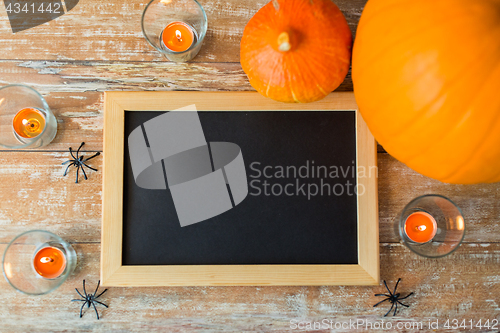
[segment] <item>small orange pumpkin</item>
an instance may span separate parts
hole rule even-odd
[[[356,99],[363,117],[376,139],[393,156],[421,174],[447,183],[487,183],[500,181],[500,0],[370,0],[365,7],[359,23],[354,44],[352,74]]]
[[[246,25],[241,42],[240,53],[240,59],[242,67],[249,79],[251,85],[263,95],[282,102],[311,102],[323,98],[340,85],[348,72],[350,62],[352,43],[352,35],[344,16],[337,6],[330,0],[273,0],[259,10]]]

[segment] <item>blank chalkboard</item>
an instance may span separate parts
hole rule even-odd
[[[139,95],[129,107],[120,102],[119,156],[120,162],[109,172],[106,156],[111,151],[105,140],[105,196],[104,203],[106,211],[106,195],[113,196],[113,202],[120,200],[121,211],[118,218],[120,224],[119,255],[113,254],[114,264],[119,259],[118,269],[130,272],[130,278],[123,282],[108,282],[107,285],[160,285],[303,284],[299,279],[279,277],[289,282],[267,282],[281,269],[293,278],[293,268],[314,272],[318,268],[318,281],[311,279],[311,284],[339,284],[344,271],[369,265],[363,255],[372,251],[376,252],[376,277],[369,273],[371,280],[363,277],[362,285],[378,282],[378,246],[367,251],[364,245],[378,242],[378,235],[363,235],[368,231],[373,231],[377,225],[376,206],[368,209],[372,216],[367,216],[367,205],[376,204],[376,175],[366,175],[376,167],[374,141],[371,135],[362,137],[364,142],[360,142],[360,117],[356,109],[329,109],[318,103],[317,108],[296,106],[288,110],[279,110],[276,103],[268,101],[252,110],[252,99],[248,99],[249,106],[232,106],[229,102],[218,110],[215,106],[206,104],[207,93],[199,98],[194,94],[170,93],[163,108],[156,104],[137,107],[141,101],[152,100]],[[158,162],[158,183],[166,183],[166,188],[154,189],[141,187],[133,168],[133,161],[137,154],[130,145],[129,137],[134,131],[142,137],[151,156],[153,143],[147,126],[163,127],[155,122],[169,112],[195,112],[205,138],[214,172],[215,152],[209,148],[219,142],[229,142],[239,147],[243,161],[247,192],[243,199],[235,204],[226,170],[224,174],[232,204],[232,208],[192,224],[183,225],[176,199],[170,187],[168,159]],[[120,198],[107,187],[106,177],[115,177],[119,176]],[[252,281],[244,282],[238,281],[253,270],[258,274]],[[104,126],[107,139],[116,126],[116,117],[112,126]],[[109,225],[103,220],[103,243],[109,234]],[[193,104],[197,111],[170,111]],[[331,283],[325,283],[322,268],[331,268],[327,275]],[[118,99],[125,94],[129,100],[131,93],[114,93],[112,97]],[[368,150],[372,159],[359,155],[363,149]],[[360,167],[366,167],[363,171],[368,180],[359,178]],[[173,269],[171,277],[161,276],[166,269]],[[358,273],[351,273],[353,281],[362,280]],[[184,159],[181,163],[203,163],[196,160]],[[199,282],[190,281],[195,273],[199,279],[206,279]],[[205,271],[221,272],[221,278]],[[134,273],[143,271],[145,276],[141,279]],[[260,270],[265,268],[270,273],[264,277]],[[171,103],[172,96],[182,100]],[[103,261],[105,257],[106,244],[103,244]],[[196,187],[190,191],[207,191]],[[110,110],[106,109],[107,124]],[[369,147],[358,148],[367,142]],[[109,105],[110,93],[105,104]]]
[[[228,211],[207,220],[184,227],[180,226],[170,191],[143,189],[136,185],[132,174],[129,151],[125,148],[123,212],[124,219],[123,238],[123,265],[209,264],[357,264],[357,204],[354,192],[356,180],[351,169],[355,169],[356,157],[355,111],[271,111],[265,112],[215,111],[198,111],[207,142],[234,142],[241,148],[249,185],[249,193],[241,204]],[[157,117],[161,112],[141,112],[125,111],[125,140],[133,130],[148,120]]]

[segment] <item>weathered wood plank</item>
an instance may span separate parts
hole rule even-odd
[[[118,90],[253,90],[250,85],[239,63],[183,63],[161,62],[108,62],[90,61],[86,62],[50,61],[5,61],[0,61],[0,84],[24,83],[31,86],[43,93],[62,92],[74,92]],[[348,82],[343,88],[349,89]]]
[[[392,288],[398,278],[403,278],[398,290],[403,295],[414,292],[413,296],[404,301],[411,308],[403,308],[396,317],[382,317],[389,307],[386,303],[374,309],[373,304],[384,298],[374,296],[375,293],[386,293],[383,285],[370,287],[215,287],[157,288],[111,288],[102,297],[102,301],[109,305],[109,309],[99,308],[102,318],[98,323],[92,309],[86,311],[82,319],[78,318],[79,306],[70,300],[77,297],[74,287],[81,289],[81,281],[85,278],[91,291],[98,279],[99,244],[75,244],[79,262],[76,271],[56,292],[40,297],[17,294],[4,279],[0,279],[2,298],[0,305],[0,318],[3,332],[54,331],[133,332],[143,331],[154,332],[183,332],[201,330],[208,332],[277,331],[289,331],[291,320],[320,322],[324,319],[345,322],[360,320],[391,323],[422,322],[427,326],[429,320],[439,320],[441,330],[446,319],[471,320],[500,319],[499,309],[500,277],[500,244],[464,244],[455,254],[436,260],[425,259],[417,256],[400,244],[381,244],[381,276]],[[391,329],[382,332],[400,332],[404,330]],[[431,331],[409,329],[405,332]],[[4,251],[6,245],[0,245],[0,251]],[[355,331],[344,329],[335,332]],[[363,330],[373,332],[383,330]]]
[[[58,128],[57,135],[50,145],[37,149],[47,151],[68,151],[68,147],[78,148],[81,142],[86,142],[85,149],[95,151],[102,150],[103,120],[102,110],[103,100],[103,93],[97,92],[75,93],[55,93],[43,94],[53,112],[57,118]],[[0,148],[1,152],[5,148]]]
[[[18,234],[29,229],[39,228],[51,230],[75,242],[100,242],[102,198],[102,157],[98,157],[93,160],[91,166],[98,168],[98,172],[91,171],[89,181],[82,180],[78,185],[74,183],[75,171],[71,170],[68,176],[62,177],[65,167],[60,164],[69,158],[69,154],[64,152],[14,152],[2,151],[0,155],[0,228],[0,242],[7,242]],[[499,242],[500,226],[497,222],[500,218],[500,184],[464,185],[456,185],[444,184],[420,175],[385,153],[378,153],[379,171],[379,196],[380,242],[398,242],[393,232],[393,221],[400,210],[414,197],[427,193],[439,193],[451,198],[462,208],[466,220],[467,230],[465,242]]]
[[[409,201],[418,196],[426,194],[440,194],[449,198],[459,206],[463,213],[466,225],[465,242],[500,242],[500,183],[469,185],[446,184],[421,175],[394,159],[388,154],[378,154],[379,178],[380,240],[386,242],[397,241],[393,227],[394,219]]]
[[[99,0],[81,0],[75,8],[66,14],[52,21],[30,29],[13,34],[6,13],[2,11],[0,18],[0,59],[34,59],[57,60],[110,60],[133,61],[165,61],[166,59],[147,43],[142,34],[140,20],[147,1],[137,0],[119,0],[103,2]],[[240,41],[245,25],[258,9],[267,4],[267,0],[242,1],[236,0],[202,0],[200,2],[206,11],[208,20],[208,31],[199,55],[193,61],[198,62],[238,62]],[[337,0],[336,2],[345,15],[351,29],[354,33],[366,0]]]
[[[123,63],[83,62],[78,63],[46,61],[0,61],[0,84],[9,84],[20,83],[32,86],[44,96],[58,121],[58,134],[52,143],[42,150],[65,150],[84,141],[87,145],[87,149],[102,150],[103,102],[102,91],[113,90],[253,90],[239,64],[226,63],[180,64],[164,62],[160,63]],[[352,82],[349,74],[337,91],[352,91]]]
[[[0,84],[9,84],[20,83],[30,85],[42,93],[63,92],[73,92],[127,90],[143,91],[148,90],[188,90],[221,91],[233,90],[237,91],[254,90],[250,84],[239,63],[183,63],[161,62],[133,62],[129,63],[88,61],[84,62],[52,61],[24,61],[2,60],[0,64]],[[352,91],[352,81],[350,71],[344,81],[335,91]]]
[[[102,188],[102,156],[94,158],[89,165],[100,170],[97,172],[89,171],[87,181],[80,172],[80,183],[75,184],[75,168],[70,169],[67,176],[62,177],[66,167],[60,164],[70,158],[69,153],[55,152],[0,152],[0,242],[7,242],[22,232],[33,229],[40,229],[54,232],[71,241],[100,242],[100,237]],[[84,153],[85,157],[94,153]]]

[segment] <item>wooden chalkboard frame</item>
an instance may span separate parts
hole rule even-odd
[[[276,102],[255,92],[105,92],[104,129],[103,212],[101,244],[101,281],[104,286],[184,286],[303,285],[379,285],[379,252],[377,180],[376,176],[357,178],[357,182],[364,185],[366,192],[358,197],[358,264],[342,265],[166,265],[155,266],[143,265],[138,266],[122,265],[123,219],[123,183],[125,111],[167,111],[183,107],[189,104],[196,104],[198,110],[216,111],[235,110],[339,110],[356,111],[356,127],[357,166],[367,169],[377,165],[377,153],[375,140],[360,114],[352,92],[336,92],[317,102],[305,104],[288,104]]]

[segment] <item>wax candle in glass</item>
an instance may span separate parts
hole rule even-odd
[[[408,238],[414,242],[419,243],[425,243],[433,239],[436,234],[437,230],[437,224],[434,218],[429,214],[425,212],[421,211],[416,211],[408,216],[405,221],[404,231]]]
[[[187,24],[183,22],[171,22],[162,32],[161,37],[162,45],[171,51],[176,52],[182,52],[188,50],[194,42],[194,36],[193,29]]]
[[[7,247],[3,256],[2,267],[4,276],[11,286],[17,290],[26,294],[35,295],[39,295],[46,294],[54,290],[62,284],[73,271],[76,265],[76,253],[70,244],[58,236],[46,231],[36,230],[23,233],[12,240]]]
[[[45,278],[52,279],[59,277],[63,273],[66,266],[66,257],[63,251],[53,246],[46,246],[37,251],[34,257],[33,261],[33,265],[35,270],[40,276]]]
[[[141,22],[143,34],[148,42],[170,60],[177,62],[183,62],[188,61],[195,57],[199,51],[207,29],[207,20],[205,12],[200,4],[195,0],[152,0],[146,7],[143,13]]]
[[[401,212],[395,222],[395,231],[405,245],[411,250],[417,254],[425,257],[434,258],[442,257],[451,253],[457,249],[461,243],[465,234],[465,223],[460,208],[449,199],[440,195],[425,195],[413,199]]]
[[[51,111],[44,98],[35,90],[28,86],[15,84],[17,85],[10,85],[0,88],[0,146],[10,149],[21,149],[42,147],[50,143],[56,135],[57,129],[57,124],[56,119]]]

